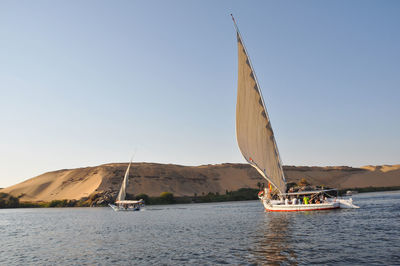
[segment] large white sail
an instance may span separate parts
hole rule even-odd
[[[234,20],[237,33],[238,55],[238,81],[236,113],[236,132],[238,145],[242,154],[249,164],[256,168],[264,178],[268,180],[281,193],[286,193],[286,183],[277,146],[275,140],[271,124],[264,102],[259,85],[241,36],[236,24]]]
[[[129,173],[130,168],[132,161],[133,160],[131,160],[126,171],[121,187],[118,195],[116,201],[121,201],[125,200],[126,196],[126,189],[128,185]]]

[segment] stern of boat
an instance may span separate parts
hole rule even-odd
[[[355,209],[360,208],[360,207],[353,204],[353,202],[352,198],[348,198],[350,199],[338,199],[338,201],[340,204],[340,208],[351,209]]]

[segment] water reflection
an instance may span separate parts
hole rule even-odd
[[[297,264],[297,258],[292,246],[291,229],[289,225],[290,219],[290,214],[286,213],[268,213],[258,225],[257,232],[257,236],[255,239],[254,248],[250,251],[256,260],[255,263],[260,264],[269,264],[273,265],[280,264]]]

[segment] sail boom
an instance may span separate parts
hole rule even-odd
[[[278,186],[276,185],[274,181],[267,177],[267,176],[260,168],[255,165],[250,163],[250,165],[256,169],[262,176],[265,179],[275,187],[280,193],[281,194],[285,194],[285,192],[280,190]]]

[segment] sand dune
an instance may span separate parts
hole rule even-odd
[[[184,166],[168,164],[144,163],[133,163],[130,174],[130,181],[127,192],[131,194],[145,193],[151,196],[158,196],[161,192],[168,191],[177,196],[189,195],[189,196],[206,194],[210,192],[216,192],[223,193],[245,187],[256,188],[258,182],[265,182],[254,168],[246,164],[227,164],[192,166]],[[55,171],[43,174],[7,188],[1,189],[0,191],[19,197],[21,201],[49,201],[57,199],[80,199],[99,192],[110,191],[114,192],[118,191],[128,163],[113,163],[99,166]],[[368,166],[357,168],[343,166],[323,167],[284,166],[284,171],[288,182],[296,182],[305,177],[312,185],[322,185],[339,188],[400,186],[400,165],[384,165],[382,166]]]

